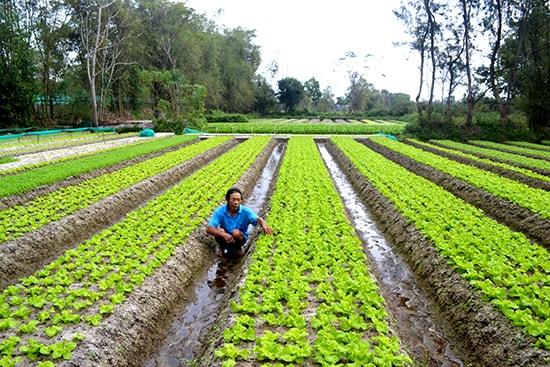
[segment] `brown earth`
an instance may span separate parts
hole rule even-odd
[[[523,174],[500,167],[478,161],[443,151],[423,145],[407,140],[403,143],[405,143],[424,150],[464,164],[470,165],[488,171],[498,174],[500,176],[508,178],[523,183],[532,187],[550,191],[550,182],[527,176]]]
[[[497,197],[484,190],[474,186],[445,173],[421,163],[374,142],[370,139],[359,139],[362,143],[391,160],[401,165],[410,171],[431,181],[432,181],[466,202],[471,204],[479,208],[484,211],[486,215],[492,218],[516,231],[524,233],[527,237],[538,244],[550,249],[550,221],[531,211],[509,201]]]
[[[60,220],[46,225],[19,238],[2,243],[0,247],[0,289],[16,282],[18,278],[27,276],[44,265],[52,261],[63,251],[73,247],[87,239],[97,232],[121,219],[127,212],[131,211],[173,185],[238,144],[237,140],[233,139],[171,169],[151,177],[113,195],[107,197]],[[94,173],[67,180],[36,190],[41,193],[46,192],[52,192],[56,189],[81,182],[86,178],[98,176]],[[10,203],[40,194],[34,191],[13,200],[5,200]],[[147,159],[149,155],[134,159],[134,163]],[[100,171],[106,173],[114,171],[116,167],[112,167]]]

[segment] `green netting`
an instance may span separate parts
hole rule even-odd
[[[187,128],[185,128],[183,133],[186,134],[208,134],[206,133],[198,130]]]
[[[58,134],[64,132],[71,132],[84,131],[88,130],[92,132],[117,132],[113,127],[89,127],[79,128],[57,129],[47,130],[29,131],[27,130],[36,129],[36,127],[32,127],[30,128],[24,128],[4,129],[0,130],[0,132],[15,131],[13,132],[21,131],[21,133],[0,135],[0,140],[4,139],[9,139],[18,138],[26,136],[34,136],[49,135]]]
[[[14,134],[0,135],[0,140],[4,140],[18,138],[22,137],[28,134],[23,133],[21,134]]]

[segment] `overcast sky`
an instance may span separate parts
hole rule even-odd
[[[248,0],[184,0],[186,5],[226,28],[241,27],[250,30],[256,30],[255,44],[260,46],[262,61],[259,71],[267,77],[266,66],[273,61],[277,62],[280,71],[271,82],[276,86],[276,81],[285,77],[292,77],[304,82],[314,76],[319,81],[321,90],[330,86],[336,97],[344,95],[349,84],[347,73],[350,69],[363,73],[366,80],[380,90],[385,89],[393,93],[401,92],[409,94],[413,100],[418,91],[418,56],[410,51],[407,46],[395,47],[393,43],[408,41],[408,35],[391,10],[399,8],[400,0],[343,0],[333,1],[307,0],[284,0],[270,1]],[[339,60],[351,51],[357,55],[354,64],[344,64]]]

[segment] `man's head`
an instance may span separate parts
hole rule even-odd
[[[226,193],[225,198],[229,203],[232,194],[236,194],[236,193],[240,194],[240,198],[242,201],[242,192],[239,188],[235,187],[231,187]]]
[[[241,204],[242,200],[242,194],[241,190],[235,187],[233,187],[227,191],[226,196],[227,206],[230,212],[233,213],[237,212]]]

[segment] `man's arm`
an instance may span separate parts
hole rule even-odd
[[[265,233],[269,235],[272,235],[273,233],[272,229],[269,227],[264,219],[260,217],[259,216],[256,220],[257,222],[262,228]]]
[[[217,228],[213,226],[209,225],[206,228],[206,233],[211,235],[215,237],[223,237],[227,243],[233,243],[235,239],[231,235],[221,228]]]

